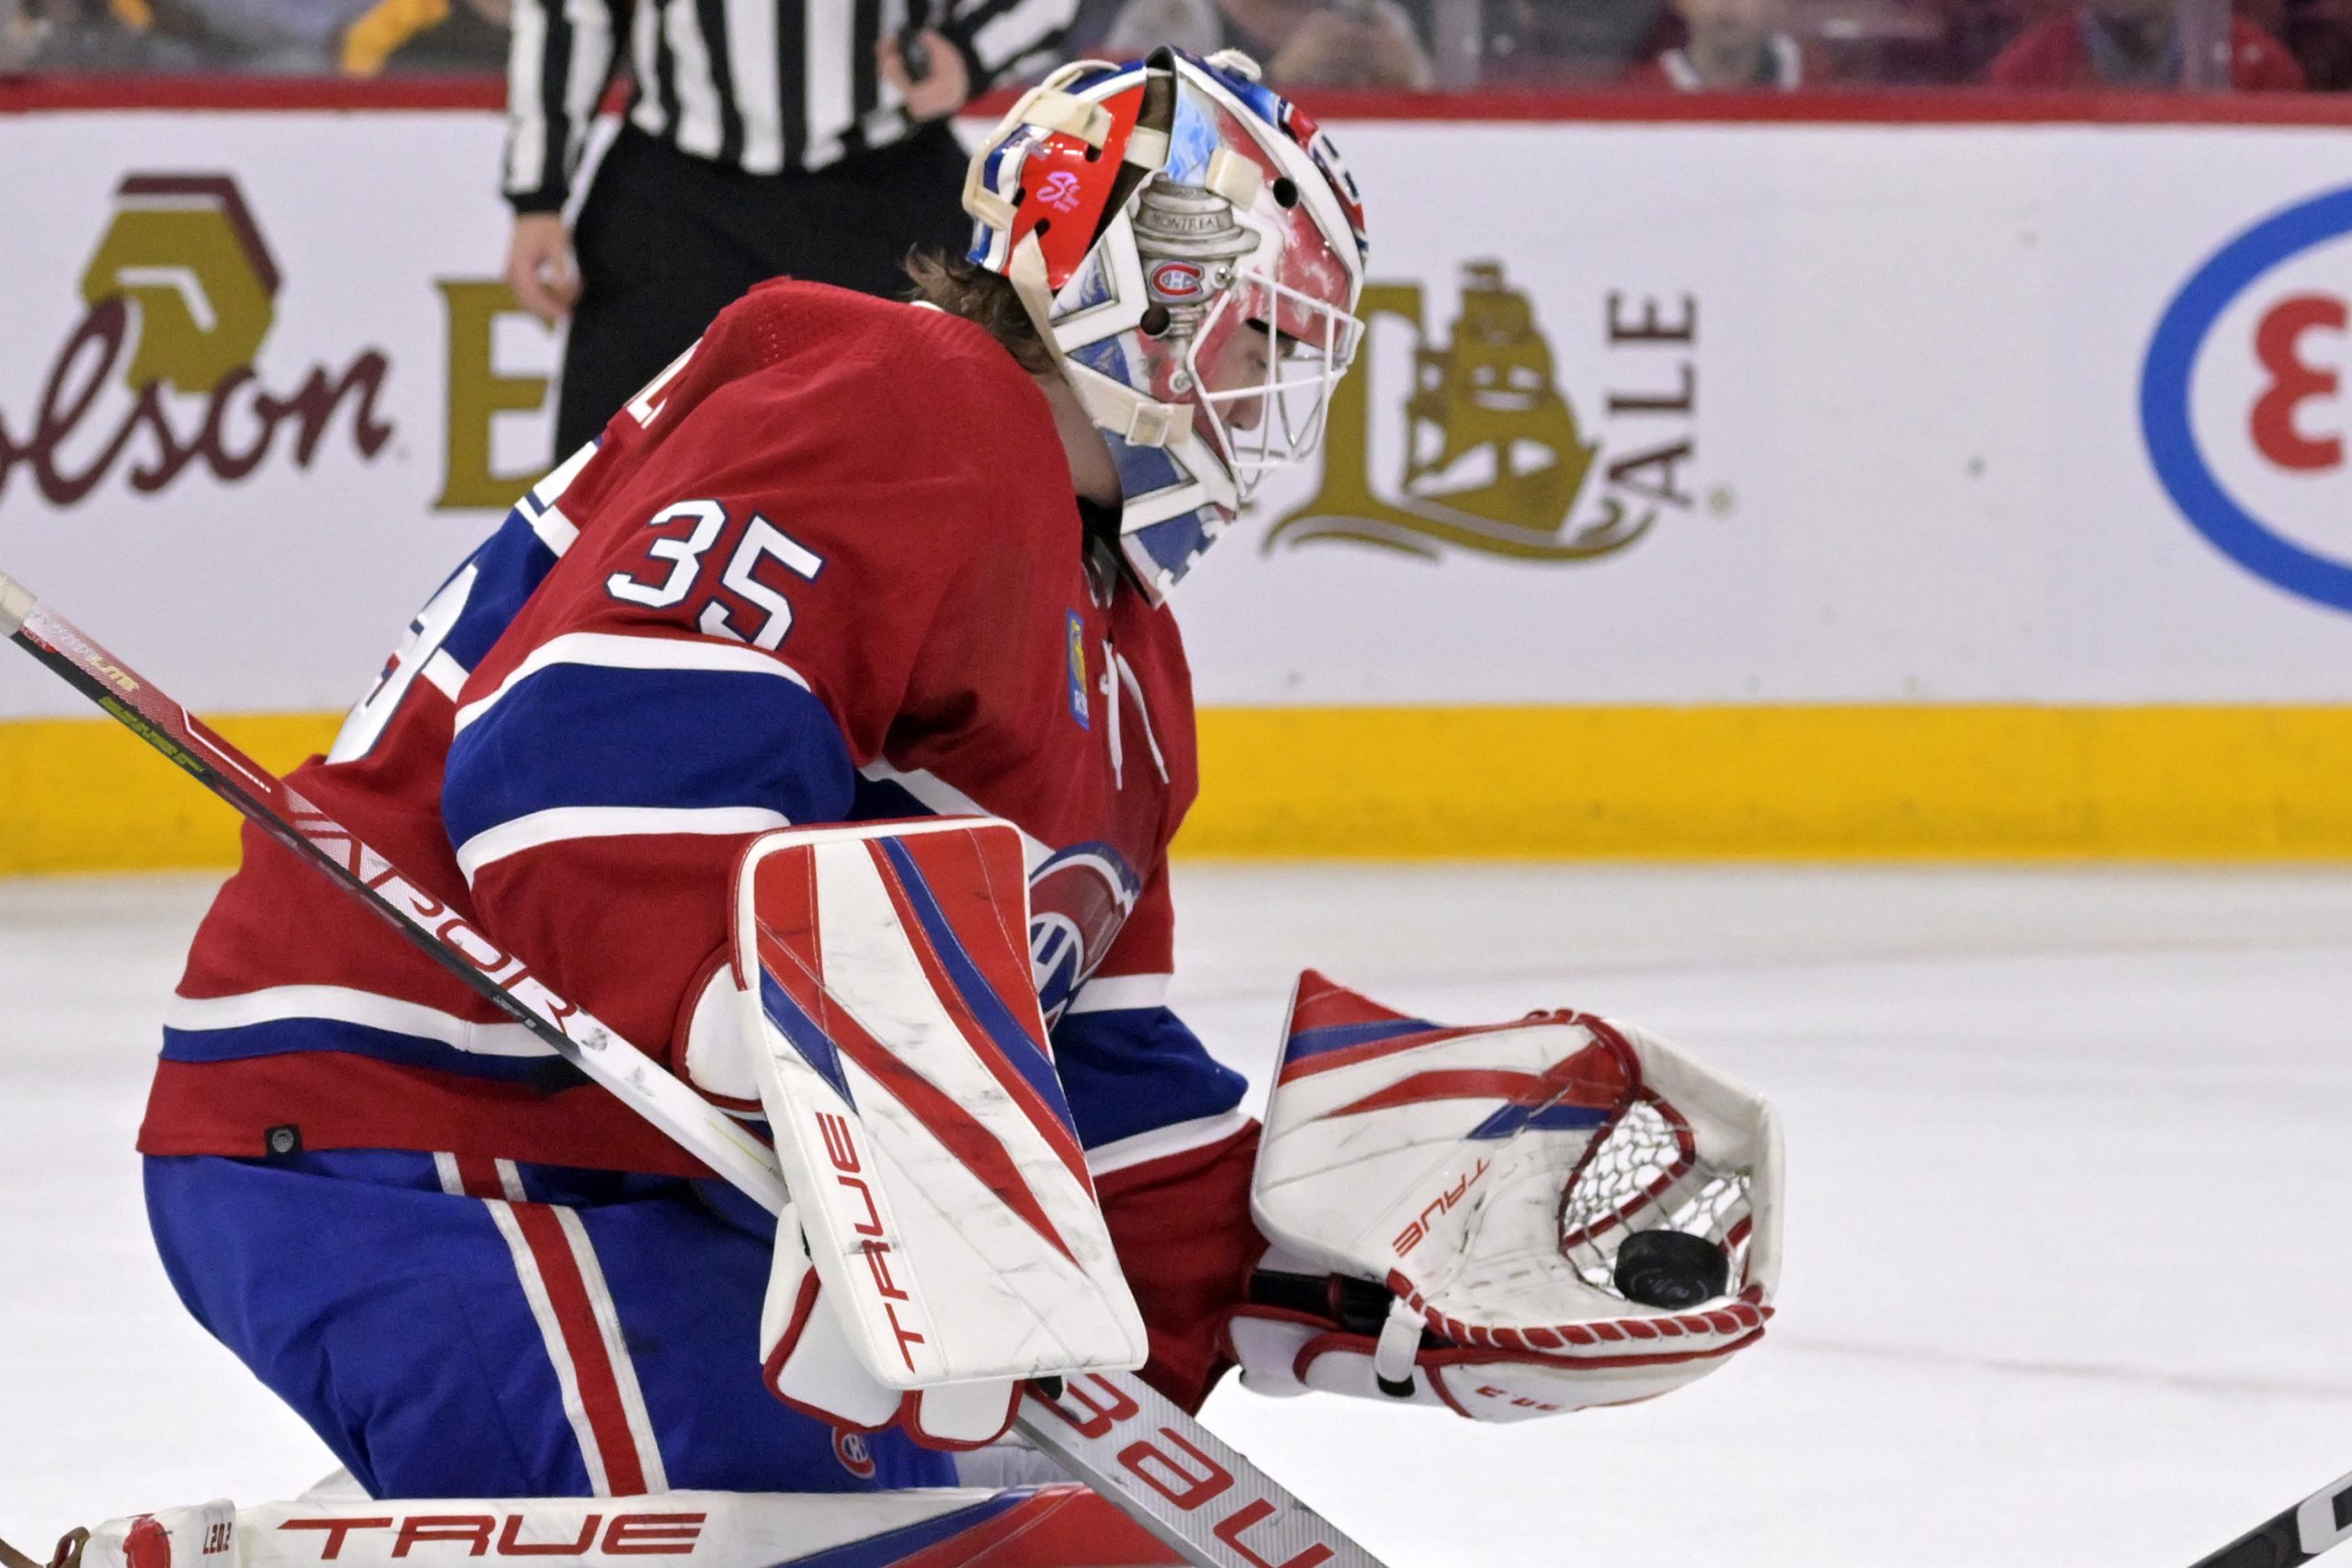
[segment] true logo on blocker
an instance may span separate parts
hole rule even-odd
[[[2335,609],[2352,611],[2352,471],[2346,468],[2352,410],[2342,382],[2352,350],[2352,187],[2301,202],[2259,221],[2221,248],[2184,285],[2159,321],[2143,370],[2140,408],[2143,434],[2154,472],[2183,516],[2237,565],[2283,590]]]

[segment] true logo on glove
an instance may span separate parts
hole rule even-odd
[[[1426,1207],[1392,1245],[1399,1259],[1408,1255],[1427,1236],[1432,1220],[1449,1213],[1490,1168],[1487,1160],[1481,1156],[1476,1168]]]

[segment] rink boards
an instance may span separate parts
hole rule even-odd
[[[1674,120],[1558,122],[1491,98],[1445,118],[1347,118],[1335,127],[1373,215],[1369,345],[1317,468],[1275,483],[1179,601],[1200,689],[1205,790],[1184,842],[1195,853],[2318,857],[2352,856],[2352,238],[2341,109],[2195,107],[2206,124],[1979,98],[1974,121],[1874,122],[1843,98],[1799,119],[1783,105],[1673,106]],[[322,747],[421,603],[543,459],[556,345],[503,293],[497,117],[478,107],[401,107],[389,92],[364,108],[0,109],[0,164],[30,186],[0,257],[0,562],[278,765]],[[232,848],[222,814],[17,656],[0,657],[0,871],[223,863]]]

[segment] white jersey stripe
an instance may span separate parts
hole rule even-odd
[[[649,1493],[662,1493],[670,1490],[665,1467],[653,1430],[651,1420],[601,1263],[578,1213],[569,1207],[558,1207],[553,1211],[561,1225],[588,1296],[619,1393]],[[513,1170],[513,1162],[500,1161],[502,1171]]]
[[[592,439],[573,453],[531,489],[528,498],[535,507],[550,512],[580,473],[593,458],[602,442]],[[560,556],[577,533],[574,528],[561,545],[548,539],[549,547]]]
[[[560,558],[578,538],[578,528],[555,505],[549,504],[537,516],[531,519],[531,525],[542,542]],[[583,447],[582,456],[593,455],[594,447]]]
[[[462,733],[529,677],[559,664],[576,664],[613,669],[694,671],[753,673],[782,677],[808,690],[808,682],[799,672],[769,653],[746,646],[709,639],[593,633],[569,633],[553,637],[532,650],[492,693],[458,709],[452,735]]]
[[[1085,982],[1065,1010],[1065,1016],[1107,1011],[1159,1008],[1165,1006],[1172,976],[1168,974],[1099,976]]]
[[[600,1497],[612,1495],[605,1461],[582,1396],[577,1371],[548,1292],[548,1283],[510,1202],[485,1199],[484,1203],[511,1252],[518,1280],[556,1374],[565,1416],[582,1452],[593,1494]]]
[[[419,671],[419,678],[442,694],[454,704],[459,697],[469,672],[444,650],[435,649]]]
[[[1166,1126],[1096,1146],[1086,1153],[1089,1170],[1097,1177],[1223,1141],[1249,1126],[1254,1119],[1243,1111],[1237,1110]]]
[[[617,1471],[629,1492],[660,1493],[669,1490],[666,1470],[608,1283],[580,1214],[571,1207],[530,1201],[517,1163],[511,1159],[465,1161],[452,1152],[435,1152],[433,1159],[443,1191],[481,1201],[503,1240],[557,1381],[559,1395],[595,1495],[612,1495]],[[602,1422],[590,1409],[587,1383],[605,1391],[595,1397],[607,1405]]]
[[[274,987],[214,998],[173,998],[166,1007],[165,1024],[172,1029],[189,1032],[220,1031],[286,1020],[325,1019],[433,1041],[469,1054],[507,1057],[550,1056],[555,1053],[520,1024],[475,1022],[416,1003],[345,987],[303,985]]]
[[[602,807],[558,807],[530,813],[474,835],[457,848],[456,862],[470,886],[482,868],[526,851],[580,839],[669,834],[727,835],[753,833],[792,825],[785,814],[764,807],[737,806],[691,808]]]
[[[502,1190],[509,1201],[516,1202],[529,1201],[528,1196],[524,1187],[517,1161],[501,1158],[494,1161],[494,1166]]]
[[[901,771],[878,759],[860,769],[861,775],[870,781],[892,783],[899,785],[928,810],[941,816],[992,816],[997,815],[952,784],[923,770]],[[1035,837],[1013,823],[1023,841],[1025,869],[1032,874],[1055,852]]]

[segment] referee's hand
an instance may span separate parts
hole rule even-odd
[[[567,315],[580,296],[581,284],[568,233],[560,212],[534,212],[516,215],[505,268],[506,278],[519,304],[550,328]]]
[[[962,107],[969,96],[970,83],[962,53],[949,39],[934,29],[925,29],[918,35],[928,56],[928,73],[920,78],[911,77],[896,37],[887,33],[876,42],[876,56],[884,78],[900,95],[907,116],[917,123],[944,118]]]

